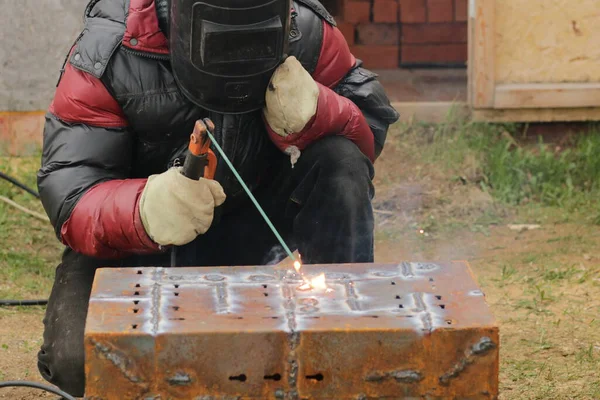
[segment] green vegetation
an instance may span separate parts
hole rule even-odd
[[[5,203],[0,201],[0,267],[0,297],[5,299],[44,298],[48,296],[55,268],[58,264],[60,258],[61,246],[54,234],[49,222],[45,222],[32,217]],[[25,158],[0,158],[0,170],[18,179],[30,187],[36,189],[36,171],[39,165],[39,158],[33,157]],[[43,208],[38,199],[5,181],[0,180],[0,196],[4,196],[29,209],[45,215]]]
[[[561,138],[560,143],[544,142],[543,136],[533,137],[528,135],[528,125],[506,124],[490,124],[471,122],[449,115],[446,122],[438,125],[412,124],[401,125],[393,137],[404,146],[413,147],[423,161],[435,168],[443,168],[460,182],[476,184],[501,202],[513,206],[533,203],[538,206],[561,207],[563,212],[586,213],[588,222],[600,224],[600,136],[600,126],[591,125],[582,133]]]

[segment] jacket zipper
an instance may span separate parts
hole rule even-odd
[[[125,46],[121,46],[122,50],[126,53],[132,54],[133,55],[161,61],[166,61],[170,60],[170,56],[168,55],[157,54],[133,50]]]

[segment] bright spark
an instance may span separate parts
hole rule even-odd
[[[323,290],[327,289],[326,280],[325,274],[323,273],[317,277],[312,279],[310,283],[312,287],[319,290]]]
[[[318,290],[322,290],[328,293],[333,292],[333,289],[328,288],[326,282],[326,278],[324,273],[322,273],[318,276],[311,279],[305,277],[301,271],[302,267],[302,263],[300,260],[296,260],[293,264],[295,271],[303,277],[304,283],[296,289],[302,291],[306,291],[314,289]]]
[[[295,261],[294,264],[294,268],[298,274],[300,272],[302,265],[300,261]]]
[[[420,229],[419,232],[420,234],[424,234],[426,232],[422,229]]]

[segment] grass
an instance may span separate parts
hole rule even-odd
[[[525,128],[516,124],[499,124],[495,125],[465,121],[450,114],[446,122],[438,125],[416,124],[401,124],[395,138],[403,148],[413,148],[418,152],[420,161],[433,168],[442,168],[458,182],[477,185],[496,199],[510,206],[532,204],[537,207],[557,207],[571,214],[587,214],[589,222],[600,225],[600,156],[600,126],[590,125],[585,133],[568,138],[559,144],[544,142],[543,137],[532,138],[523,133]]]
[[[388,144],[377,166],[375,207],[379,210],[376,229],[378,261],[397,261],[401,259],[468,259],[500,325],[501,338],[500,399],[600,399],[600,221],[600,135],[597,127],[591,125],[587,133],[557,143],[529,137],[524,126],[470,123],[450,116],[446,123],[439,125],[399,124],[390,131]],[[55,267],[59,261],[62,248],[49,224],[37,220],[0,202],[0,298],[31,298],[48,296]],[[26,353],[26,361],[16,357],[13,368],[0,367],[0,380],[22,376],[35,369],[33,353],[39,344],[35,339],[27,341],[1,339],[0,365],[11,365],[7,358]],[[0,158],[0,169],[34,187],[39,158]],[[0,193],[29,208],[44,213],[38,200],[0,180]],[[514,223],[541,224],[540,229],[522,232],[512,231],[506,225]],[[0,317],[13,322],[27,310],[0,310]],[[37,338],[39,332],[32,332],[30,337]]]
[[[541,141],[532,149],[521,147],[512,150],[513,143],[502,137],[494,139],[488,145],[484,171],[487,186],[496,197],[513,204],[517,204],[533,200],[545,205],[565,207],[589,204],[600,192],[600,158],[596,156],[600,153],[600,133],[591,131],[589,134],[578,137],[572,147],[562,150],[555,150]]]
[[[46,298],[49,293],[53,276],[54,268],[58,264],[61,247],[53,232],[49,222],[43,222],[19,211],[4,202],[0,202],[0,265],[0,298],[7,299],[38,298]],[[25,158],[0,158],[0,170],[18,179],[30,187],[36,188],[36,180],[35,176],[39,161],[37,157]],[[0,194],[32,210],[45,214],[42,206],[36,198],[0,179]]]

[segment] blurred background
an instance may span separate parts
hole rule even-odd
[[[324,0],[356,57],[378,74],[402,119],[391,128],[385,150],[376,165],[376,262],[468,260],[501,327],[501,399],[600,399],[600,124],[600,7],[597,0]],[[0,0],[0,171],[36,190],[36,175],[40,160],[44,113],[50,104],[65,56],[83,27],[83,13],[88,0]],[[61,250],[37,197],[0,178],[0,299],[47,299]],[[0,307],[0,380],[17,379],[39,380],[35,359],[41,340],[44,307]],[[0,399],[36,399],[44,396],[25,389],[0,390]]]

